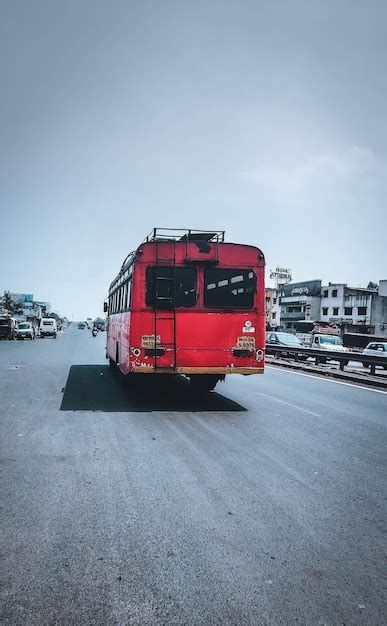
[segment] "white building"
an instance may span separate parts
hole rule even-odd
[[[372,297],[371,314],[371,323],[374,328],[374,334],[381,337],[387,337],[387,280],[379,280],[378,293]]]
[[[280,311],[281,311],[279,299],[278,289],[274,287],[275,288],[266,288],[265,292],[266,294],[266,326],[271,329],[277,329],[280,325]]]
[[[372,299],[376,294],[374,290],[348,287],[347,284],[334,284],[330,283],[326,286],[322,286],[321,291],[321,302],[320,321],[330,323],[345,324],[349,332],[351,332],[350,327],[357,327],[353,330],[360,333],[362,329],[368,333],[371,329],[371,311]],[[360,330],[359,326],[363,327]]]

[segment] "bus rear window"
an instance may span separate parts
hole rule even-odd
[[[256,279],[255,273],[249,269],[221,269],[205,269],[205,284],[204,303],[206,307],[213,308],[229,308],[252,309],[254,302],[254,298]]]
[[[168,267],[157,266],[157,268],[153,266],[147,268],[146,275],[146,306],[161,308],[186,307],[193,307],[196,303],[196,270],[192,268]]]

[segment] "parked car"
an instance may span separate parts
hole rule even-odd
[[[55,319],[53,318],[42,318],[40,328],[40,335],[43,339],[46,336],[51,336],[56,339],[57,333],[57,324]]]
[[[78,329],[84,329],[86,328],[86,324],[83,322],[79,322],[78,325]]]
[[[304,346],[298,337],[290,333],[270,331],[266,333],[266,344],[269,349],[269,354],[274,352],[269,348],[277,346],[286,346],[293,349],[304,348]],[[293,356],[285,351],[281,350],[278,354],[280,356]],[[306,360],[308,355],[301,355],[298,357],[302,360]]]
[[[25,339],[27,338],[31,340],[35,340],[35,332],[33,327],[31,323],[29,322],[19,322],[19,323],[15,331],[15,336],[17,340]]]
[[[386,369],[387,369],[387,342],[370,342],[363,351],[362,354],[368,356],[379,356],[385,359],[386,364],[380,365]],[[363,363],[363,367],[369,367],[369,364]]]

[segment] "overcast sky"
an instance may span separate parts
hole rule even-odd
[[[265,253],[268,271],[278,265],[292,268],[294,280],[320,279],[358,286],[387,277],[387,2],[383,0],[204,0],[135,1],[125,0],[0,0],[0,233],[0,291],[27,292],[42,300],[50,300],[59,313],[78,319],[100,315],[108,287],[126,256],[154,226],[226,229],[227,240],[257,245]]]

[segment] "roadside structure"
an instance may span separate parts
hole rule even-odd
[[[336,284],[330,283],[322,288],[320,321],[338,325],[345,333],[366,334],[382,337],[386,335],[387,327],[387,280],[381,280],[376,288],[367,288],[351,287],[346,284]]]
[[[375,335],[382,337],[387,335],[387,279],[379,281],[378,289],[378,293],[372,297],[371,306],[371,325],[373,326]]]
[[[19,293],[11,293],[10,296],[14,302],[20,305],[20,312],[14,317],[18,321],[27,321],[31,323],[37,335],[40,327],[41,319],[50,312],[51,306],[49,302],[34,301],[33,294]]]
[[[321,290],[321,280],[315,279],[296,283],[291,283],[279,286],[278,293],[280,312],[280,328],[288,332],[296,332],[296,325],[300,322],[309,322],[319,320],[320,314]]]
[[[280,306],[279,289],[274,287],[275,288],[266,288],[266,324],[267,330],[275,330],[279,327],[280,323]]]
[[[372,334],[371,321],[371,308],[372,298],[376,296],[375,290],[349,287],[347,284],[336,284],[331,283],[322,287],[320,320],[332,324],[345,325],[347,332],[355,332],[367,334]]]
[[[345,283],[329,283],[323,286],[321,280],[316,279],[301,282],[284,284],[279,287],[266,287],[266,325],[268,330],[279,330],[295,333],[309,332],[315,323],[319,323],[325,326],[334,326],[340,329],[340,333],[359,334],[385,337],[387,333],[387,279],[379,281],[378,285],[372,283],[366,288],[349,286]]]

